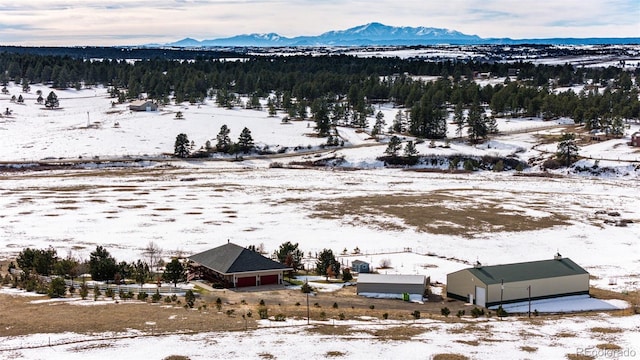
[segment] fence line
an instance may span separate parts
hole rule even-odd
[[[119,285],[115,284],[107,284],[91,282],[86,282],[84,283],[89,289],[93,289],[96,287],[103,292],[109,288],[113,290],[118,294],[121,290],[129,293],[129,291],[135,294],[143,291],[149,293],[155,293],[156,289],[157,289],[159,293],[180,294],[184,293],[186,290],[176,287],[172,286],[148,287],[142,287],[138,284],[123,284]],[[82,286],[83,282],[77,281],[65,280],[66,285],[69,286],[73,284],[74,288],[78,289]]]

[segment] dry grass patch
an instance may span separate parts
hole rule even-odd
[[[457,354],[435,354],[432,359],[435,360],[468,360],[469,358],[463,355]]]
[[[138,190],[138,187],[136,186],[131,186],[129,187],[120,187],[112,189],[112,191],[119,192],[130,192]]]
[[[378,338],[386,340],[409,340],[415,336],[422,334],[426,331],[421,328],[409,326],[399,326],[397,327],[392,327],[373,331],[372,334]]]
[[[352,335],[354,331],[350,326],[345,326],[339,325],[335,326],[327,325],[317,325],[310,328],[306,329],[307,332],[312,333],[323,335],[336,336],[341,336]]]
[[[75,200],[67,199],[63,200],[58,200],[54,201],[54,203],[61,204],[75,204],[76,202]]]
[[[329,351],[325,353],[326,358],[327,357],[341,357],[346,355],[346,353],[345,352],[337,351]]]
[[[190,360],[190,358],[186,356],[178,355],[171,355],[169,356],[164,358],[163,360]]]
[[[563,338],[571,338],[576,337],[576,334],[571,332],[561,332],[556,334],[556,337]]]
[[[616,316],[627,316],[640,314],[640,309],[637,304],[640,304],[640,290],[630,291],[622,293],[617,292],[603,289],[596,288],[592,287],[589,294],[596,298],[601,299],[617,299],[627,301],[631,305],[627,308],[608,312],[610,314]]]
[[[401,220],[405,227],[412,227],[420,231],[438,234],[472,236],[478,232],[497,231],[530,231],[568,224],[569,217],[563,214],[551,211],[547,205],[534,205],[518,202],[517,206],[522,207],[526,206],[533,209],[549,213],[547,217],[533,217],[527,215],[525,209],[521,211],[510,208],[503,197],[493,198],[487,195],[470,194],[471,190],[460,189],[443,192],[426,193],[422,195],[385,194],[381,195],[341,198],[312,204],[314,213],[311,217],[343,221],[355,225],[365,224],[387,230],[396,230],[404,228],[401,224],[389,222],[389,217]]]
[[[276,359],[276,357],[272,354],[262,352],[264,353],[258,353],[258,356],[263,359]]]
[[[609,334],[612,333],[619,333],[623,332],[623,330],[619,328],[613,328],[597,327],[593,327],[595,328],[591,328],[591,331],[595,333]]]
[[[472,346],[479,346],[480,342],[477,340],[455,340],[455,342],[456,342]]]
[[[598,349],[607,350],[620,350],[623,348],[615,344],[607,343],[603,343],[605,344],[599,344],[596,346]]]
[[[118,208],[125,209],[142,209],[147,207],[147,205],[143,204],[137,204],[133,205],[118,205]]]
[[[589,355],[579,354],[575,354],[571,353],[566,355],[567,359],[572,360],[592,360],[596,358],[594,357]]]
[[[530,353],[536,352],[538,349],[539,348],[528,346],[522,346],[519,348],[523,351]]]

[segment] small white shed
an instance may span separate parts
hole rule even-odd
[[[384,274],[367,274],[361,273],[357,279],[357,294],[366,293],[402,294],[405,293],[422,295],[426,292],[429,278],[423,275]]]

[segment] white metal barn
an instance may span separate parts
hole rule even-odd
[[[424,294],[428,284],[428,278],[423,275],[375,274],[368,274],[360,273],[357,279],[357,294],[366,293],[401,294],[405,293],[422,295]]]
[[[491,266],[483,266],[479,264],[474,267],[461,270],[447,275],[447,297],[469,302],[484,307],[496,306],[502,304],[584,294],[589,294],[589,273],[581,267],[568,258],[562,258],[559,254],[552,260],[547,260]]]

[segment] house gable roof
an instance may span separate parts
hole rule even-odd
[[[588,272],[568,258],[554,259],[528,262],[489,266],[483,266],[466,269],[487,285],[492,284],[498,284],[504,281],[505,283],[538,279],[568,276],[583,274],[588,274]]]
[[[213,270],[219,273],[226,274],[267,270],[284,270],[289,269],[284,265],[267,258],[256,252],[247,249],[232,243],[227,244],[196,254],[189,257],[189,259],[203,266]]]

